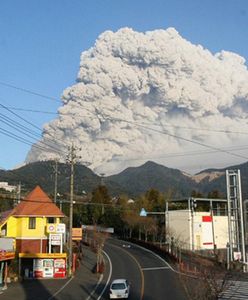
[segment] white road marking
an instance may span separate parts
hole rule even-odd
[[[98,298],[96,299],[99,300],[101,299],[101,297],[105,291],[110,281],[110,279],[112,275],[112,263],[110,258],[106,252],[104,250],[103,252],[107,258],[109,262],[110,268],[110,270],[109,274],[108,279],[104,288],[102,291],[102,292]]]
[[[175,273],[183,275],[189,277],[193,278],[197,278],[196,276],[187,274],[176,270],[165,260],[160,256],[152,251],[141,246],[137,244],[129,242],[129,243],[134,245],[139,248],[140,248],[149,253],[154,255],[155,256],[170,268],[168,269],[171,269],[171,271],[175,272]]]
[[[157,270],[170,269],[169,267],[151,267],[149,268],[141,268],[143,272],[144,271]]]
[[[52,299],[63,290],[73,279],[73,277],[71,277],[61,288],[50,297],[47,299],[50,300]]]
[[[100,284],[103,278],[103,274],[101,274],[99,279],[94,289],[91,293],[86,299],[87,300],[89,300],[91,297],[95,292],[97,288]]]

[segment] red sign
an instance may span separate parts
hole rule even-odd
[[[210,216],[202,216],[202,222],[212,222],[212,217]]]

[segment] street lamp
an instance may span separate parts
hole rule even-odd
[[[164,212],[148,212],[143,208],[141,209],[140,214],[141,217],[147,217],[147,215],[164,215],[164,223],[165,239],[165,244],[167,240],[167,235],[166,220],[166,214],[168,214],[168,202],[166,202],[166,207]]]

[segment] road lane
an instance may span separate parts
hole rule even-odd
[[[129,300],[143,300],[143,274],[139,266],[134,257],[128,253],[126,251],[121,245],[117,245],[110,242],[106,242],[104,249],[106,253],[107,253],[111,260],[112,266],[112,274],[110,282],[115,279],[120,278],[125,278],[129,280],[131,284],[130,295]],[[106,291],[100,299],[109,299],[109,284]]]
[[[107,244],[106,249],[113,263],[113,278],[123,277],[128,279],[131,277],[132,284],[131,288],[135,295],[130,295],[130,299],[151,300],[163,299],[174,300],[182,300],[186,299],[181,286],[178,274],[173,271],[169,264],[161,259],[154,253],[134,244],[113,239],[110,239]],[[142,278],[144,281],[144,293],[142,290]],[[142,271],[143,275],[138,274]]]

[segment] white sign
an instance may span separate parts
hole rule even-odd
[[[61,234],[50,234],[50,237],[51,245],[61,245],[62,239]]]
[[[142,217],[146,217],[147,215],[147,213],[145,209],[143,207],[140,212],[140,216]]]
[[[235,262],[236,261],[240,261],[241,259],[241,252],[234,252],[233,254]]]
[[[56,225],[56,232],[59,233],[65,233],[65,224],[64,223],[60,223]]]

